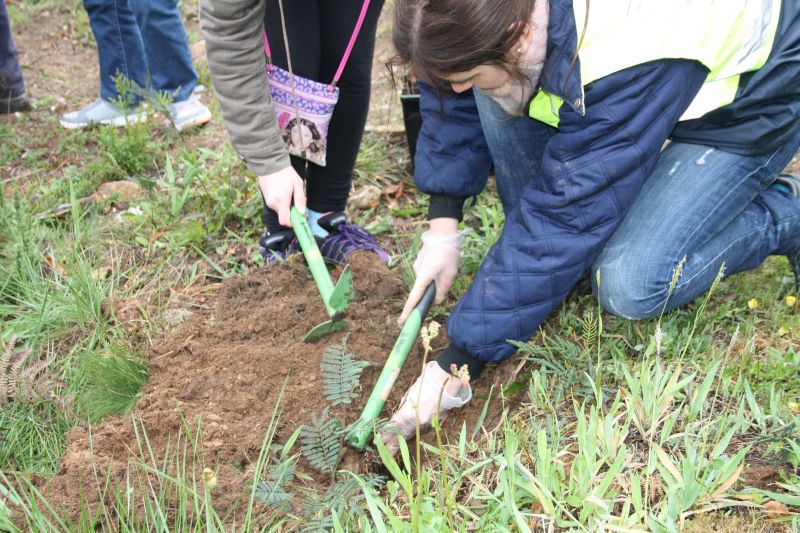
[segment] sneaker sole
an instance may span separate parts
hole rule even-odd
[[[182,123],[180,125],[173,122],[173,124],[177,131],[180,132],[193,127],[201,126],[209,122],[212,118],[210,111],[190,120]]]
[[[98,125],[111,125],[117,127],[123,127],[132,124],[143,122],[147,118],[146,114],[140,114],[136,115],[130,115],[97,121],[77,122],[70,122],[62,120],[58,120],[61,126],[67,129],[78,129]]]

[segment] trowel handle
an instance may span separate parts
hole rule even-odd
[[[421,326],[433,302],[436,292],[435,282],[431,282],[417,305],[412,311],[405,322],[372,392],[353,431],[348,435],[347,440],[350,445],[358,449],[364,449],[373,430],[373,423],[379,416],[413,345],[420,332]]]
[[[297,238],[304,255],[307,263],[320,293],[329,316],[335,316],[336,310],[332,308],[329,302],[334,289],[334,285],[332,281],[316,241],[314,237],[307,219],[296,207],[292,206],[290,212],[290,218],[294,232]]]
[[[430,282],[417,305],[415,306],[414,311],[417,311],[421,317],[421,320],[424,320],[434,300],[436,293],[436,286],[434,281]]]

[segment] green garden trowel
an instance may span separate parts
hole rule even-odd
[[[349,324],[344,318],[344,311],[354,296],[354,291],[350,269],[346,265],[335,287],[332,281],[331,277],[308,222],[305,216],[296,208],[292,207],[290,213],[291,223],[314,280],[320,293],[330,319],[316,326],[306,334],[303,340],[307,342],[314,342],[327,334],[347,328]]]
[[[431,282],[427,287],[422,297],[405,322],[380,375],[364,408],[360,417],[347,437],[348,444],[357,449],[362,450],[366,447],[368,440],[374,429],[374,423],[379,416],[398,376],[420,332],[422,324],[434,299],[436,292],[435,282]]]

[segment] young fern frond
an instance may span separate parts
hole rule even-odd
[[[321,364],[323,386],[325,397],[334,406],[341,404],[349,404],[355,398],[356,394],[354,390],[358,385],[363,368],[370,363],[354,360],[354,354],[348,353],[346,347],[347,339],[346,335],[341,342],[330,346],[324,352]]]
[[[360,484],[350,474],[345,477],[340,478],[321,495],[316,491],[307,494],[303,502],[303,515],[308,521],[305,531],[317,531],[331,521],[331,514],[342,516],[348,511],[352,516],[365,517],[363,502],[366,498]],[[385,482],[385,478],[373,475],[361,476],[367,486],[376,488]],[[332,525],[328,525],[325,531],[329,531]]]
[[[293,481],[295,476],[296,462],[296,456],[283,460],[279,461],[269,467],[268,472],[269,480],[259,483],[254,496],[263,502],[266,506],[278,507],[287,502],[292,498],[292,494],[289,490],[289,486]]]
[[[13,346],[15,342],[15,338],[12,337],[8,344],[4,345],[4,349],[0,355],[0,405],[4,404],[10,395],[9,388],[9,378],[7,378],[7,371],[10,367],[10,363],[13,350]]]
[[[340,436],[342,429],[341,422],[335,417],[330,416],[327,408],[318,416],[312,412],[312,422],[303,426],[300,436],[302,443],[302,454],[314,468],[322,472],[331,473],[337,463],[342,445]]]
[[[594,310],[590,308],[586,312],[585,317],[581,320],[582,324],[582,338],[586,352],[593,352],[599,339],[599,325],[598,321],[600,318],[596,316]]]
[[[28,348],[20,351],[15,351],[16,338],[12,337],[3,347],[2,355],[0,355],[0,406],[13,401],[28,403],[35,402],[38,398],[47,397],[52,390],[61,383],[50,379],[44,372],[55,359],[50,358],[30,364],[32,349]]]
[[[328,512],[327,514],[323,514],[315,518],[309,520],[303,525],[302,532],[305,533],[328,533],[334,530],[333,516]]]

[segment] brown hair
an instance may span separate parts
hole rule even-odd
[[[434,85],[440,90],[450,90],[449,85],[442,80],[442,76],[470,70],[480,65],[496,65],[518,80],[525,82],[525,78],[518,66],[518,60],[513,55],[513,50],[526,31],[536,0],[395,0],[393,43],[398,53],[393,62],[408,65],[412,75]]]

